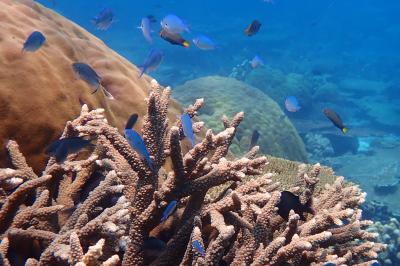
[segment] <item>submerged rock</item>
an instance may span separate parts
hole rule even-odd
[[[259,145],[263,153],[298,161],[306,161],[307,157],[304,145],[295,128],[283,112],[277,103],[258,89],[235,79],[218,76],[210,76],[189,81],[173,90],[173,96],[182,104],[187,105],[197,98],[204,97],[206,103],[203,110],[199,114],[201,119],[211,128],[216,131],[222,130],[223,126],[221,118],[224,114],[231,116],[241,111],[245,111],[245,119],[238,129],[237,138],[231,147],[231,151],[236,154],[240,154],[245,152],[249,149],[250,140],[253,131],[257,130],[260,134],[257,145]]]
[[[65,122],[77,116],[81,108],[81,103],[86,103],[91,108],[105,108],[107,118],[112,125],[121,129],[132,112],[138,113],[141,118],[146,110],[144,99],[148,94],[151,79],[147,76],[139,79],[138,69],[105,45],[104,43],[82,28],[54,12],[32,1],[20,1],[2,0],[0,4],[0,17],[2,22],[0,28],[0,141],[2,145],[9,139],[16,140],[21,146],[22,152],[27,156],[29,164],[37,171],[43,167],[46,159],[43,152],[46,146],[52,141],[60,137]],[[102,84],[115,97],[115,101],[108,100],[100,90],[92,95],[93,88],[83,81],[75,78],[71,65],[75,62],[83,62],[89,64],[102,78]],[[22,53],[21,49],[27,36],[36,29],[46,36],[46,42],[40,49],[33,53]],[[6,163],[6,155],[4,149],[0,149],[0,167],[4,167]],[[177,105],[172,103],[171,113],[177,113]],[[138,126],[142,123],[140,118]]]

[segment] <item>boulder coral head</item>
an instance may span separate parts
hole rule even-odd
[[[139,69],[106,46],[103,42],[73,22],[31,0],[0,0],[0,115],[0,146],[4,145],[6,140],[11,139],[16,140],[21,146],[21,150],[27,157],[29,164],[37,174],[42,170],[46,162],[46,158],[43,154],[44,148],[52,141],[60,137],[66,121],[74,119],[80,112],[81,104],[85,103],[91,108],[104,108],[106,116],[110,124],[122,129],[127,118],[134,112],[142,116],[146,113],[146,106],[142,99],[148,96],[148,89],[151,79],[147,76],[139,79]],[[91,94],[93,90],[85,81],[77,78],[71,65],[77,62],[82,62],[90,65],[101,78],[101,84],[115,97],[115,101],[108,100],[100,90],[96,94]],[[44,44],[38,51],[21,53],[26,38],[34,31],[41,31],[47,39]],[[170,114],[172,118],[181,111],[176,103],[171,103]],[[0,167],[7,167],[6,153],[1,149],[0,154]]]
[[[287,190],[299,198],[300,202],[311,207],[310,213],[304,213],[304,221],[297,213],[290,211],[286,220],[281,217],[276,206],[283,206],[279,184],[273,182],[270,174],[260,175],[267,161],[265,156],[257,156],[258,146],[254,147],[244,157],[232,160],[225,157],[244,115],[238,112],[232,120],[223,119],[224,129],[216,135],[209,129],[204,138],[186,153],[182,152],[181,145],[184,135],[180,118],[170,128],[167,113],[171,90],[154,86],[147,100],[147,114],[144,118],[141,133],[153,163],[153,169],[149,168],[147,162],[134,150],[116,128],[109,125],[102,109],[89,110],[84,104],[80,116],[66,125],[62,138],[77,136],[86,136],[97,142],[94,150],[86,159],[72,153],[63,164],[59,164],[51,157],[42,175],[37,176],[27,164],[15,141],[10,140],[7,146],[13,167],[0,169],[0,260],[2,265],[206,265],[321,265],[330,262],[339,265],[370,265],[385,246],[374,241],[376,235],[365,230],[372,222],[361,220],[360,204],[364,201],[365,195],[357,186],[345,186],[343,178],[339,178],[316,196],[314,192],[321,169],[318,164],[307,171],[305,165],[300,165],[296,177],[296,186]],[[200,99],[184,110],[191,118],[195,117],[204,100]],[[207,193],[209,189],[229,183],[216,197],[210,197]],[[162,167],[167,159],[172,161],[172,170],[168,171]],[[193,124],[193,131],[198,133],[204,123],[197,122]],[[248,175],[256,176],[248,181],[241,181]]]
[[[188,104],[197,98],[205,96],[206,104],[200,115],[200,119],[206,122],[208,127],[214,130],[221,130],[223,127],[221,123],[221,117],[226,114],[231,115],[241,111],[246,112],[246,119],[238,130],[231,149],[234,154],[244,154],[249,150],[252,134],[256,129],[259,133],[258,144],[262,153],[303,162],[307,162],[307,156],[303,141],[298,134],[295,128],[277,103],[268,96],[255,87],[231,78],[216,76],[209,76],[189,81],[173,89],[173,95],[181,104]]]

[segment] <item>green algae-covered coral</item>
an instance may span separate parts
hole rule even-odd
[[[244,154],[248,149],[253,130],[257,130],[260,134],[258,144],[262,153],[290,159],[298,161],[306,161],[307,157],[304,145],[296,130],[276,102],[256,88],[234,79],[218,76],[210,76],[190,81],[174,89],[173,96],[179,101],[184,104],[188,104],[197,98],[205,97],[206,105],[199,115],[200,119],[204,121],[209,128],[218,131],[222,129],[221,117],[225,114],[229,116],[241,111],[245,112],[246,118],[237,133],[237,138],[231,147],[231,151],[235,154]]]

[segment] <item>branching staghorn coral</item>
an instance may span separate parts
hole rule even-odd
[[[245,114],[239,113],[231,119],[223,118],[225,130],[215,135],[210,129],[203,138],[185,154],[181,146],[185,136],[179,119],[169,128],[167,117],[170,89],[161,89],[155,81],[147,99],[148,109],[141,132],[153,163],[152,168],[117,130],[108,124],[101,109],[90,111],[84,104],[80,117],[67,123],[62,137],[84,136],[95,141],[96,145],[89,155],[71,154],[64,163],[58,164],[52,157],[40,177],[29,168],[15,141],[9,141],[7,147],[13,167],[0,170],[0,265],[220,265],[224,262],[229,265],[322,265],[328,261],[340,265],[370,265],[384,246],[374,242],[375,234],[364,231],[372,222],[361,220],[360,205],[366,196],[356,186],[344,186],[343,178],[339,178],[315,196],[314,193],[321,167],[316,164],[311,170],[301,165],[295,178],[297,182],[289,190],[298,196],[302,204],[309,203],[313,214],[289,212],[287,221],[279,215],[277,206],[281,199],[279,185],[271,180],[272,174],[261,174],[267,162],[266,156],[257,156],[258,147],[254,147],[245,157],[231,160],[227,160],[228,149]],[[165,222],[160,222],[167,205],[173,201],[177,201],[177,209]],[[149,239],[167,243],[154,254],[149,255],[148,248]],[[202,98],[184,111],[194,118],[203,103]],[[216,197],[210,197],[209,190],[227,184]],[[204,124],[197,122],[192,125],[195,132],[199,132]],[[164,165],[170,160],[170,172]],[[247,175],[255,178],[243,180]]]

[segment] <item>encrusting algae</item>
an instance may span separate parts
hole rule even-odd
[[[72,153],[62,165],[51,158],[40,176],[36,175],[28,165],[16,142],[11,140],[6,145],[13,167],[0,169],[0,265],[222,265],[323,265],[328,262],[338,265],[371,265],[385,245],[375,242],[376,234],[365,231],[373,222],[361,219],[360,205],[366,197],[357,186],[345,186],[343,178],[337,178],[333,184],[327,184],[318,195],[314,194],[321,168],[318,164],[309,169],[301,164],[295,176],[296,186],[286,189],[299,197],[302,203],[309,202],[313,213],[304,213],[304,222],[295,211],[290,211],[287,221],[281,217],[276,206],[282,206],[280,185],[271,180],[274,174],[262,173],[268,157],[257,155],[258,147],[254,147],[242,158],[227,160],[226,155],[244,114],[239,112],[232,120],[224,119],[224,130],[216,135],[209,129],[204,138],[183,155],[180,142],[185,138],[180,118],[170,128],[167,113],[171,92],[169,88],[162,89],[154,81],[147,101],[147,114],[143,119],[141,134],[152,159],[154,170],[150,169],[145,160],[134,150],[116,128],[109,125],[102,109],[89,110],[84,104],[80,116],[66,125],[62,138],[84,136],[93,140],[96,144],[93,152],[86,158]],[[184,111],[192,118],[197,116],[197,112],[203,104],[203,100],[199,99]],[[212,199],[207,195],[208,190],[231,181],[231,185]],[[172,201],[176,201],[176,210],[162,223],[166,208]],[[168,157],[172,162],[172,170],[168,172],[162,167]],[[198,133],[204,123],[197,122],[192,125],[194,133]],[[155,243],[155,247],[150,255],[147,249]],[[246,181],[242,181],[248,174],[255,177]]]

